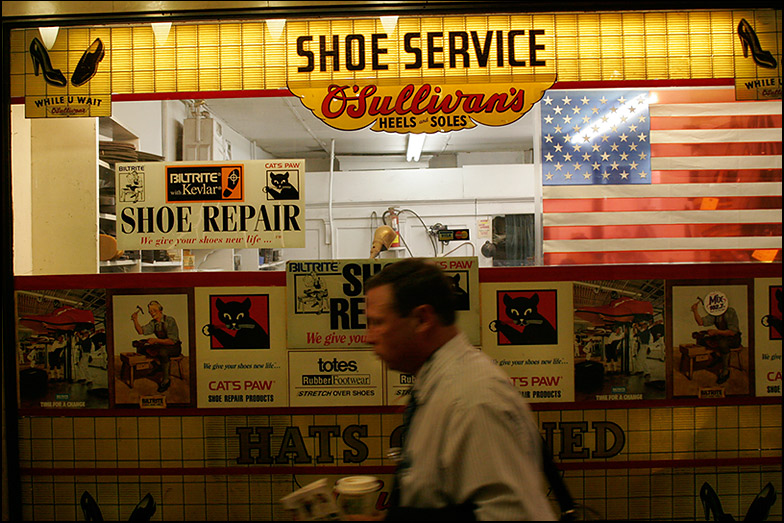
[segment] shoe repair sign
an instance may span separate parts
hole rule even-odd
[[[163,163],[157,162],[123,163],[116,165],[117,235],[118,248],[126,250],[184,248],[276,248],[305,246],[304,217],[304,160],[255,160],[240,162],[185,162]]]
[[[286,266],[287,316],[288,348],[309,348],[340,349],[360,347],[368,347],[365,307],[365,284],[367,280],[397,259],[381,259],[288,261]],[[432,259],[432,263],[440,266],[449,279],[453,289],[457,313],[457,324],[467,335],[473,344],[479,345],[481,341],[478,322],[479,304],[478,261],[476,257],[445,257]]]

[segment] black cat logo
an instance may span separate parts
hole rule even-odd
[[[299,200],[299,193],[297,188],[291,183],[289,171],[273,172],[275,171],[268,171],[269,179],[269,184],[261,190],[266,193],[274,200]]]
[[[770,308],[773,313],[763,316],[762,321],[762,325],[770,329],[770,339],[781,339],[782,335],[782,312],[784,305],[782,302],[782,287],[772,288],[770,289],[775,289],[774,292],[777,314],[774,312],[774,308],[772,303]],[[771,302],[775,300],[771,297]]]
[[[456,310],[470,310],[470,297],[467,291],[460,287],[461,274],[455,274],[452,276],[448,276],[452,285],[453,295]]]
[[[491,331],[500,333],[507,338],[508,343],[501,343],[499,338],[499,344],[524,345],[541,345],[557,343],[557,332],[550,322],[538,312],[537,308],[540,300],[538,293],[534,293],[531,297],[518,296],[514,298],[505,293],[503,297],[506,315],[515,325],[510,325],[499,320],[493,320],[489,326]],[[517,329],[520,325],[523,329]]]
[[[215,304],[220,319],[228,331],[212,324],[205,325],[202,330],[203,334],[212,337],[226,349],[266,349],[270,347],[269,335],[261,325],[249,316],[251,305],[251,299],[246,297],[244,301],[229,301],[225,302],[217,298]]]

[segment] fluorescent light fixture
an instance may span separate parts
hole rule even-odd
[[[408,142],[406,158],[409,162],[413,161],[418,162],[423,149],[424,144],[426,136],[423,132],[419,134],[408,134]]]
[[[59,26],[51,26],[49,27],[39,27],[39,32],[41,36],[43,43],[47,50],[50,50],[54,45],[58,35],[59,30]]]
[[[384,29],[388,33],[393,33],[396,27],[398,19],[398,16],[381,16],[379,18]]]
[[[286,23],[286,19],[270,19],[265,21],[272,37],[272,38],[276,40],[280,38],[283,32]]]
[[[155,23],[150,23],[154,34],[155,41],[157,45],[161,45],[165,44],[168,38],[172,24],[171,22],[159,22]]]

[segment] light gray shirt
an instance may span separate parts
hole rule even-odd
[[[485,354],[472,346],[462,332],[437,350],[417,373],[414,391],[419,406],[410,424],[405,451],[410,467],[401,474],[401,505],[419,508],[438,508],[472,502],[477,506],[475,513],[478,520],[556,520],[554,513],[546,494],[540,446],[541,438],[528,405],[511,385],[505,373]]]
[[[153,318],[141,328],[144,335],[156,334],[157,335],[156,330],[160,330],[165,329],[166,333],[166,338],[170,339],[176,342],[180,341],[177,323],[173,316],[163,315],[162,322],[156,322]]]
[[[726,322],[726,329],[730,330],[736,333],[740,332],[739,318],[735,309],[731,307],[728,307],[724,314],[724,319]],[[716,316],[708,315],[703,317],[702,318],[703,326],[717,326],[717,321],[722,316]]]

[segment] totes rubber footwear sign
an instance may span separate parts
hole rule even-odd
[[[305,246],[304,217],[304,160],[252,160],[240,162],[204,162],[197,164],[186,162],[167,163],[151,162],[117,164],[116,200],[118,217],[117,236],[119,249],[217,248],[276,248]]]

